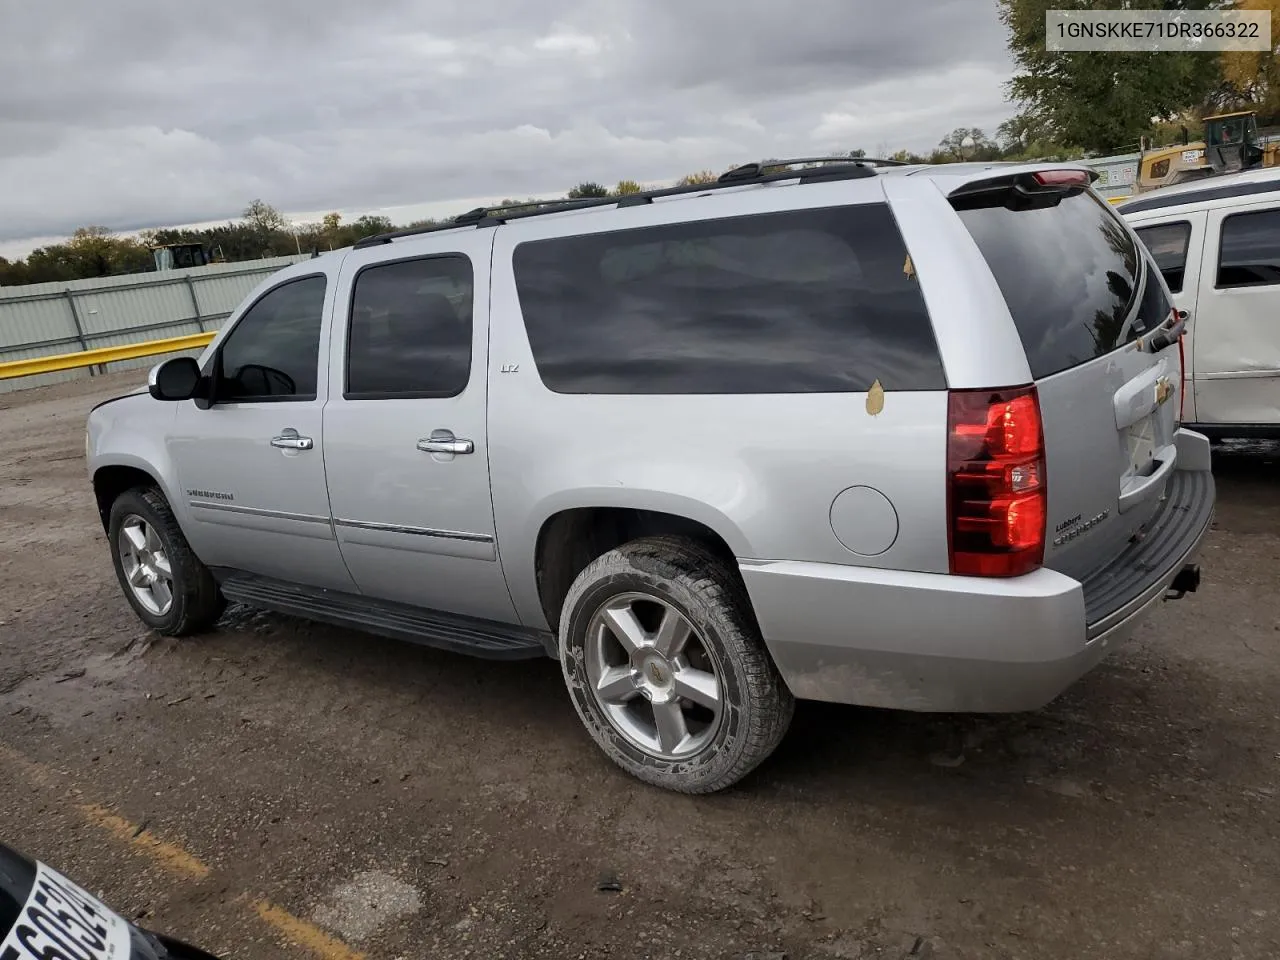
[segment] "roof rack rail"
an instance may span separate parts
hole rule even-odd
[[[772,160],[748,164],[731,169],[714,181],[648,190],[619,196],[518,201],[500,205],[475,208],[439,224],[384,233],[361,239],[354,244],[354,249],[362,249],[388,243],[399,239],[468,226],[479,228],[492,227],[515,220],[547,214],[614,205],[618,208],[649,204],[652,200],[673,196],[704,193],[725,188],[798,179],[802,182],[820,182],[877,176],[870,167],[877,165],[905,165],[900,161],[873,158],[821,157],[789,160]],[[805,163],[805,169],[793,170],[788,167]]]
[[[718,182],[736,182],[753,179],[760,176],[767,170],[803,165],[811,170],[824,164],[841,165],[882,165],[886,166],[907,165],[905,161],[889,159],[845,156],[820,156],[783,159],[772,159],[750,163],[728,170],[718,178]]]

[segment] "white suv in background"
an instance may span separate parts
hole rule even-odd
[[[1188,389],[1183,400],[1182,417],[1198,431],[1213,438],[1280,438],[1280,169],[1271,168],[1214,178],[1163,189],[1128,201],[1117,207],[1152,253],[1170,288],[1176,305],[1188,314],[1184,351]]]

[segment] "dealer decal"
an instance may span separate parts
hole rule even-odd
[[[127,960],[130,952],[130,934],[125,921],[90,894],[66,878],[41,863],[37,863],[37,872],[30,896],[6,939],[0,945],[0,960]]]

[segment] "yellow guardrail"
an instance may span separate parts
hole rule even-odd
[[[47,356],[36,357],[0,363],[0,380],[95,366],[102,364],[206,347],[215,335],[213,331],[183,336]]]
[[[1108,202],[1114,205],[1121,203],[1131,198],[1130,194],[1125,196],[1115,196],[1107,198]]]

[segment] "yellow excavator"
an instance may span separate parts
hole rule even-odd
[[[1251,110],[1204,117],[1205,138],[1189,143],[1185,126],[1181,144],[1151,149],[1143,140],[1134,191],[1140,194],[1166,186],[1253,168],[1280,166],[1280,143],[1263,144],[1259,141],[1256,113]]]

